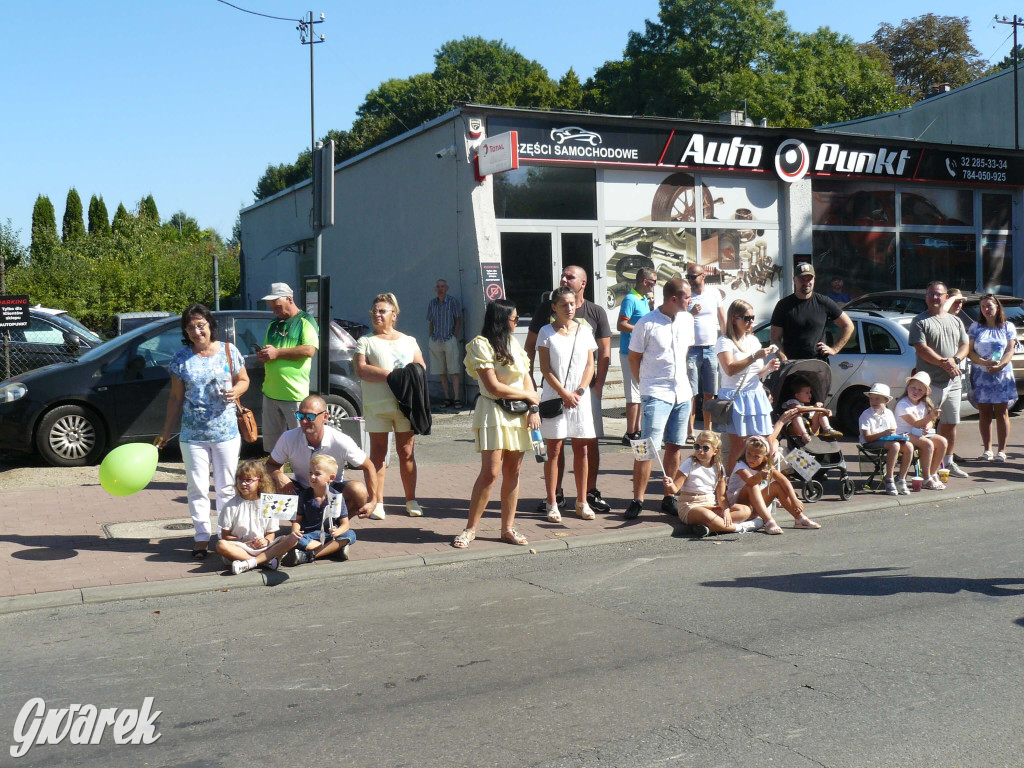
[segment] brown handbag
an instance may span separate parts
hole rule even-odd
[[[236,413],[239,433],[244,441],[248,443],[252,443],[256,441],[258,436],[258,430],[254,414],[251,410],[241,405],[241,402],[236,401]],[[230,345],[225,341],[226,354],[229,366],[229,370],[233,381],[234,373],[232,359],[230,352]]]

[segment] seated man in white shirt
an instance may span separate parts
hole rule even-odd
[[[316,454],[330,454],[338,463],[339,467],[352,466],[362,470],[365,482],[352,481],[344,483],[342,493],[349,514],[365,518],[369,516],[382,494],[375,468],[363,450],[349,437],[342,432],[326,424],[327,408],[325,401],[319,395],[310,395],[300,403],[296,416],[300,426],[282,433],[265,465],[280,494],[297,494],[301,489],[309,487],[309,465],[311,457]],[[288,477],[283,471],[284,463],[290,463],[295,479]]]
[[[672,278],[663,287],[663,303],[635,323],[629,347],[629,361],[634,377],[639,381],[641,400],[641,437],[654,440],[653,450],[659,450],[663,435],[665,442],[664,470],[667,477],[673,477],[680,464],[680,454],[687,434],[688,420],[693,394],[687,375],[687,354],[694,341],[694,318],[687,310],[690,288],[681,278]],[[634,462],[633,479],[633,499],[625,512],[626,519],[636,519],[642,510],[645,490],[650,477],[651,461]],[[661,506],[663,512],[678,516],[678,504],[675,496],[664,496]]]

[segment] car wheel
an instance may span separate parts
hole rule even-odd
[[[862,387],[853,387],[844,392],[840,399],[837,414],[842,428],[846,434],[855,435],[859,434],[859,417],[870,405],[867,398],[867,389]]]
[[[36,446],[42,457],[51,465],[64,467],[89,465],[97,462],[106,445],[106,431],[101,421],[95,412],[76,405],[66,405],[56,407],[44,415],[36,431]]]
[[[327,419],[327,423],[336,428],[340,428],[339,421],[354,418],[359,416],[356,406],[347,399],[337,395],[328,395],[323,398],[327,406],[328,414]]]

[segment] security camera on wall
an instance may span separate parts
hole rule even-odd
[[[447,147],[441,149],[434,153],[437,159],[442,159],[449,156],[454,156],[456,152],[456,148],[454,144]]]

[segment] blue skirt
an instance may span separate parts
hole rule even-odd
[[[733,390],[721,390],[718,394],[719,399],[726,399],[733,398],[732,421],[724,430],[728,433],[744,437],[752,435],[769,435],[773,429],[773,424],[771,416],[772,406],[762,386],[757,387],[743,391],[733,397]]]

